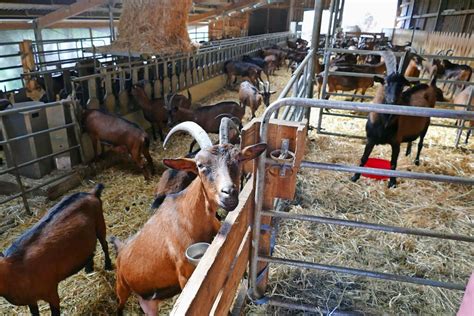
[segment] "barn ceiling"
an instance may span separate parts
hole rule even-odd
[[[97,24],[100,20],[105,24],[109,19],[109,5],[111,6],[112,14],[115,20],[119,19],[122,8],[122,0],[0,0],[0,29],[17,28],[32,28],[32,21],[42,21],[38,25],[41,27],[48,27],[58,23],[64,26],[69,22],[83,22],[84,25],[89,21]],[[193,4],[190,14],[190,21],[196,23],[204,21],[219,15],[230,14],[240,11],[253,10],[259,7],[271,5],[284,5],[288,6],[289,0],[193,0]]]

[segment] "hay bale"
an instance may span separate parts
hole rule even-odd
[[[187,31],[187,26],[188,14],[192,4],[190,0],[177,1],[171,0],[123,0],[123,8],[118,27],[118,38],[110,47],[111,51],[136,52],[144,54],[152,54],[156,53],[165,54],[170,54],[178,52],[190,52],[192,49],[191,41]]]

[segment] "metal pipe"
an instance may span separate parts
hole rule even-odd
[[[324,308],[299,302],[294,300],[287,300],[289,299],[282,300],[281,298],[273,296],[268,296],[267,304],[288,309],[299,310],[312,313],[316,313],[317,315],[340,316],[359,316],[359,313],[333,310],[329,311]]]
[[[373,168],[335,164],[307,161],[302,161],[300,167],[303,168],[310,168],[322,170],[328,170],[353,173],[364,173],[374,175],[394,177],[398,177],[421,180],[452,183],[467,185],[474,185],[474,178],[460,177],[453,176],[432,174],[413,172],[394,170]]]
[[[11,143],[17,141],[29,138],[43,134],[52,132],[70,127],[74,126],[76,124],[74,123],[69,123],[64,125],[36,132],[21,136],[13,138],[7,139],[9,140],[0,141],[0,145],[3,145],[7,143]]]
[[[341,273],[385,280],[386,280],[430,286],[443,288],[447,289],[464,291],[467,286],[464,284],[458,284],[449,282],[445,282],[427,279],[392,274],[365,270],[342,267],[341,266],[329,265],[315,263],[297,260],[270,257],[266,256],[258,256],[259,261],[303,268],[307,269],[311,269]]]
[[[369,223],[349,220],[317,216],[306,214],[301,214],[285,212],[269,211],[262,211],[262,215],[287,219],[314,222],[322,224],[334,225],[365,229],[395,233],[406,234],[427,237],[445,239],[474,243],[474,237],[454,234],[450,234],[439,232],[434,232],[430,230],[411,228],[399,227],[380,224]]]

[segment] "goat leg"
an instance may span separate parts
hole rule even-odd
[[[428,129],[429,123],[428,123],[425,129],[424,129],[420,135],[420,139],[418,143],[418,148],[416,157],[414,163],[418,166],[420,165],[420,161],[419,160],[421,151],[423,147],[423,144],[424,138],[426,134]]]
[[[150,121],[151,128],[152,132],[153,139],[156,141],[157,139],[156,132],[153,122]],[[160,132],[160,137],[161,135],[161,130]]]
[[[56,288],[48,299],[45,300],[49,303],[49,304],[52,316],[60,316],[60,301],[58,293]]]
[[[400,150],[400,143],[393,143],[395,144],[391,144],[392,149],[391,164],[391,170],[396,170],[397,164],[398,159]],[[397,186],[396,185],[396,177],[390,177],[389,183],[388,186],[389,188]]]
[[[103,218],[103,214],[99,214],[100,217],[102,217],[98,222],[97,229],[96,227],[97,233],[97,237],[104,253],[104,269],[107,270],[112,270],[112,265],[111,260],[109,254],[108,244],[106,240],[106,231],[105,222]]]
[[[365,147],[363,155],[361,159],[360,166],[362,167],[366,164],[369,157],[375,145],[375,143],[368,141]],[[360,173],[356,173],[351,177],[351,181],[355,182],[360,178],[361,174]]]
[[[129,297],[131,293],[131,291],[124,281],[123,281],[121,277],[117,277],[116,284],[116,293],[118,300],[119,305],[118,306],[117,311],[117,315],[121,316],[122,314],[123,316],[123,311],[127,300]]]
[[[406,154],[404,155],[409,156],[411,154],[412,144],[412,142],[409,142],[407,143]]]
[[[28,305],[30,312],[32,316],[40,316],[39,309],[37,304],[33,304],[35,305]]]
[[[465,144],[468,144],[468,140],[471,134],[472,130],[470,128],[467,132],[465,140]]]
[[[87,260],[87,261],[84,268],[85,273],[92,273],[94,270],[94,260],[93,262],[94,256],[94,252]]]
[[[143,155],[144,155],[146,160],[147,160],[147,163],[150,168],[151,174],[153,175],[155,174],[154,163],[153,165],[153,160],[149,152],[149,147],[148,149],[145,145],[142,151]]]

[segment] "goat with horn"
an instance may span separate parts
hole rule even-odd
[[[126,242],[121,242],[114,237],[113,241],[118,253],[117,259],[116,292],[119,300],[118,315],[122,314],[126,301],[132,292],[138,295],[141,307],[147,315],[156,315],[160,301],[178,294],[185,286],[194,269],[193,265],[186,260],[185,251],[191,244],[198,242],[210,242],[220,228],[220,223],[216,218],[216,211],[220,207],[227,211],[233,211],[238,205],[238,191],[242,166],[242,162],[254,159],[264,152],[267,146],[262,143],[249,146],[241,150],[228,143],[213,146],[208,135],[200,126],[193,122],[184,122],[174,127],[165,138],[164,147],[175,132],[182,131],[191,134],[197,141],[201,148],[194,158],[163,159],[163,163],[170,168],[195,173],[197,176],[186,189],[178,193],[168,195],[155,213],[135,236]],[[220,140],[225,141],[227,137],[223,136]]]
[[[365,165],[375,145],[390,144],[392,149],[391,162],[391,169],[396,170],[400,148],[400,144],[404,142],[408,143],[406,154],[408,156],[411,151],[411,142],[419,138],[418,149],[415,160],[415,164],[419,166],[419,160],[424,138],[427,132],[430,122],[430,118],[387,114],[382,114],[371,112],[368,117],[366,125],[366,131],[367,141],[363,155],[361,159],[360,166]],[[379,86],[374,97],[373,103],[380,104],[407,105],[434,108],[436,100],[444,100],[441,90],[436,87],[436,74],[433,75],[430,84],[419,84],[403,92],[405,87],[410,85],[409,81],[403,76],[407,66],[411,59],[410,52],[406,52],[399,72],[397,72],[395,55],[391,52],[386,51],[380,52],[385,61],[387,69],[387,76],[384,78],[374,77],[375,80],[383,82],[383,85]],[[391,176],[388,186],[392,187],[396,185],[396,178]],[[357,173],[350,179],[355,182],[360,178],[360,173]]]

